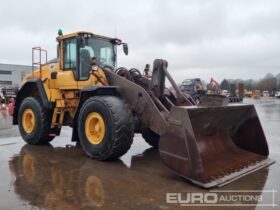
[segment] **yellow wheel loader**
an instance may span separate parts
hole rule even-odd
[[[99,160],[107,160],[117,158],[126,153],[132,144],[134,133],[142,133],[143,138],[151,145],[159,149],[160,157],[167,166],[197,185],[208,188],[222,185],[249,173],[273,163],[268,157],[269,152],[267,142],[254,106],[242,104],[227,105],[225,98],[211,99],[206,97],[198,106],[188,95],[182,94],[167,70],[167,61],[159,59],[154,60],[152,78],[144,78],[137,69],[116,68],[117,52],[117,46],[122,45],[125,54],[129,53],[127,44],[118,39],[102,36],[87,32],[80,32],[64,35],[60,30],[57,39],[57,58],[47,62],[47,52],[38,47],[33,48],[33,63],[34,71],[25,77],[16,98],[13,117],[13,123],[18,125],[22,137],[27,143],[36,145],[49,143],[55,136],[59,135],[62,126],[69,126],[73,128],[72,141],[79,141],[86,154],[92,158]],[[172,91],[164,85],[167,78],[172,85]],[[41,64],[45,55],[46,63]]]

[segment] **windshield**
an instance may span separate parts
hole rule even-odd
[[[192,85],[181,85],[180,87],[181,91],[182,91],[185,92],[183,91],[190,92],[194,91],[194,86]]]
[[[94,37],[88,37],[90,38],[86,38],[85,46],[84,48],[80,48],[80,52],[84,51],[82,50],[87,50],[89,53],[91,58],[95,57],[97,61],[97,63],[100,67],[109,66],[113,68],[115,67],[115,58],[114,45],[109,40],[105,40]]]
[[[193,80],[189,80],[187,79],[183,81],[182,84],[185,85],[191,85],[193,82]]]

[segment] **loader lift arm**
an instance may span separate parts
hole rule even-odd
[[[172,108],[176,106],[185,106],[183,105],[191,106],[195,104],[191,97],[188,98],[183,94],[181,92],[167,70],[167,61],[159,59],[156,59],[154,62],[153,73],[151,81],[149,81],[149,87],[147,91],[142,87],[134,82],[129,80],[130,77],[126,78],[125,76],[121,77],[114,73],[108,69],[104,69],[105,73],[110,85],[116,86],[118,87],[118,91],[123,99],[125,99],[130,105],[133,112],[137,114],[141,121],[143,123],[153,131],[160,135],[166,129],[167,123],[166,117]],[[165,93],[169,90],[165,88],[165,81],[166,77],[170,81],[176,92],[176,96],[170,92],[169,93],[173,97],[168,97]]]
[[[154,71],[148,90],[130,81],[106,69],[105,72],[110,84],[117,86],[121,97],[127,101],[133,111],[145,125],[160,136],[159,146],[159,150],[161,158],[166,165],[184,177],[196,184],[203,187],[208,188],[222,185],[273,163],[268,157],[268,146],[259,120],[255,109],[253,105],[234,105],[218,104],[194,106],[193,102],[183,95],[180,91],[167,70],[167,61],[157,59],[154,63]],[[167,77],[172,85],[176,92],[176,96],[170,97],[166,97],[165,77]]]

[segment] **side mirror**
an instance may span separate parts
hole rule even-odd
[[[128,56],[128,47],[127,43],[123,43],[122,46],[123,44],[123,50],[126,56],[127,54]]]

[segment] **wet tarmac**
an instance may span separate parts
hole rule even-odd
[[[204,193],[213,192],[195,186],[186,180],[181,178],[163,165],[159,158],[158,152],[145,143],[140,135],[136,135],[132,146],[128,153],[116,161],[99,162],[88,158],[83,152],[81,148],[71,141],[71,128],[64,128],[59,136],[48,146],[36,146],[26,145],[19,135],[17,126],[11,126],[11,119],[5,111],[0,111],[0,210],[43,209],[65,210],[88,209],[215,209],[272,209],[272,206],[261,206],[265,204],[272,204],[272,191],[279,191],[274,193],[274,204],[279,205],[273,208],[279,210],[280,200],[280,141],[280,100],[267,98],[263,98],[259,100],[247,99],[244,103],[255,103],[270,149],[270,157],[277,162],[267,168],[259,170],[223,187],[213,190],[223,190],[232,194],[236,191],[255,191],[251,193],[263,196],[263,200],[256,201],[246,207],[242,207],[235,202],[230,203],[240,207],[213,207],[209,206],[203,207],[188,207],[166,202],[166,193]]]

